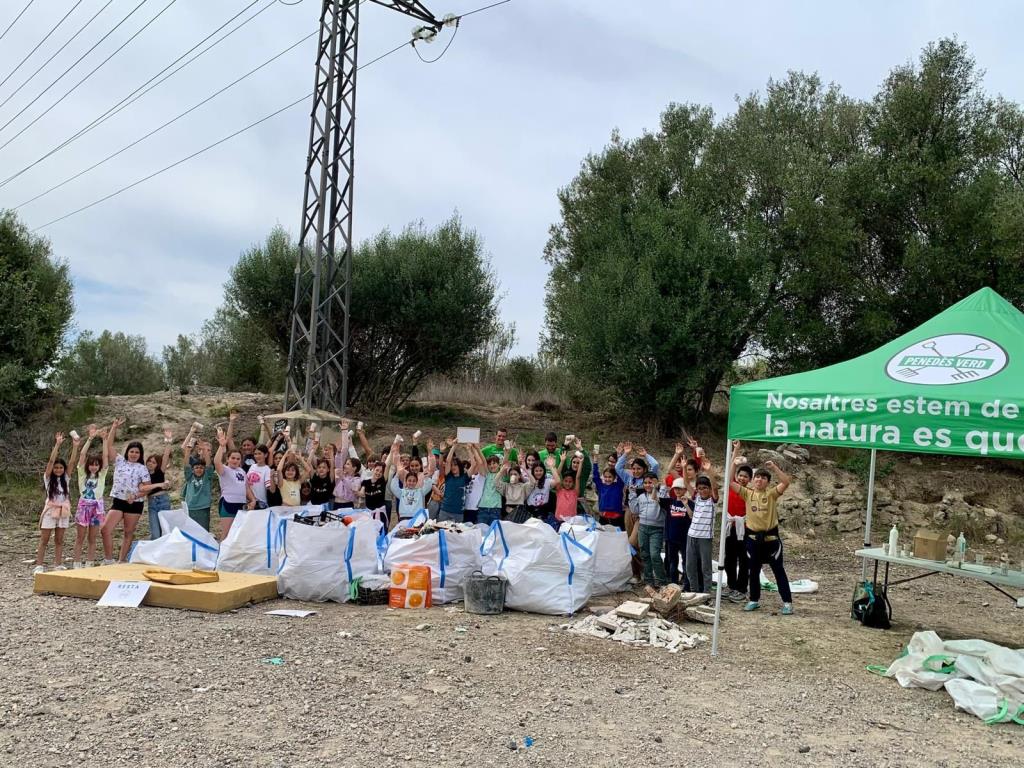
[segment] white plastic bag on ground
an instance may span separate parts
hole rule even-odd
[[[558,533],[544,521],[534,519],[522,524],[497,521],[493,523],[481,547],[485,573],[496,573],[508,579],[505,606],[510,609],[552,615],[572,614],[584,606],[591,596],[598,534],[592,531]]]
[[[468,576],[481,567],[480,549],[483,539],[481,531],[477,527],[460,533],[440,529],[435,533],[423,535],[416,539],[390,538],[383,560],[384,570],[389,572],[397,564],[427,565],[431,568],[432,600],[434,604],[443,604],[462,600],[465,581]]]
[[[175,528],[205,541],[208,538],[216,543],[211,533],[204,528],[189,516],[187,506],[183,501],[181,507],[177,509],[170,509],[157,512],[162,535],[166,535]]]
[[[592,595],[605,595],[618,593],[626,590],[632,575],[631,563],[632,551],[626,532],[613,525],[598,525],[595,519],[591,517],[577,516],[563,523],[558,533],[574,532],[578,535],[591,531],[597,533],[597,542],[594,552],[594,565],[592,585]]]
[[[217,541],[208,533],[200,529],[203,537],[193,535],[175,527],[167,534],[155,540],[137,541],[130,550],[128,561],[132,563],[139,563],[169,568],[188,570],[194,568],[205,570],[213,570],[217,567],[218,553]]]
[[[975,715],[989,723],[1013,722],[1024,725],[1024,665],[1024,649],[1012,650],[983,640],[967,640],[943,642],[935,632],[928,631],[914,633],[904,653],[885,669],[868,667],[873,671],[896,679],[904,687],[918,687],[934,690],[945,688],[953,699],[957,708]]]
[[[227,538],[221,543],[218,570],[230,572],[241,572],[263,575],[276,575],[280,562],[280,553],[283,546],[288,522],[300,508],[274,507],[266,509],[239,510]]]
[[[282,561],[277,577],[279,595],[286,598],[319,602],[332,601],[343,603],[349,599],[348,561],[351,557],[351,546],[355,541],[348,527],[340,523],[330,523],[324,526],[312,526],[303,524],[291,525],[287,534]]]

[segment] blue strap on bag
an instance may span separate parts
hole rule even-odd
[[[492,523],[481,545],[480,550],[481,557],[486,554],[492,549],[495,542],[500,538],[504,553],[497,570],[502,570],[505,562],[511,552],[506,540],[500,519],[492,522]],[[487,544],[490,540],[490,545]]]
[[[569,543],[588,555],[593,555],[593,551],[584,545],[578,542],[575,538],[571,537],[566,533],[562,533],[560,536],[562,542],[562,546],[567,560],[569,564],[569,571],[567,583],[572,586],[575,572],[575,565],[569,549]]]
[[[446,580],[446,570],[449,563],[449,557],[446,536],[444,530],[438,530],[440,574],[440,588],[444,589]]]
[[[194,564],[197,560],[198,548],[201,548],[219,555],[219,548],[212,546],[201,541],[184,531],[178,529],[181,534],[189,541],[191,542],[191,559]]]

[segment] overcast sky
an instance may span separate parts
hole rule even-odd
[[[514,0],[465,19],[446,56],[426,65],[408,48],[367,67],[358,76],[356,240],[421,219],[432,227],[456,211],[483,237],[502,290],[501,317],[516,324],[519,353],[534,353],[543,324],[543,292],[547,271],[542,254],[549,226],[558,219],[556,191],[571,180],[587,152],[600,150],[616,127],[626,138],[657,127],[659,114],[669,102],[710,103],[719,115],[732,111],[737,95],[746,95],[790,70],[815,71],[853,97],[870,98],[892,66],[915,59],[926,42],[954,34],[967,43],[986,73],[988,91],[1022,102],[1024,59],[1019,40],[1024,4],[1013,2],[685,2],[678,0]],[[194,333],[215,310],[231,265],[278,222],[297,235],[308,134],[308,107],[301,105],[130,191],[45,229],[57,256],[68,261],[74,277],[77,328],[144,334],[154,354],[181,333]],[[293,6],[262,0],[240,19],[267,5],[275,6],[124,111],[0,189],[0,208],[13,207],[138,138],[316,29],[319,0],[303,0]],[[312,89],[315,40],[310,40],[174,125],[88,174],[18,211],[30,227],[37,227],[169,164],[306,94]],[[6,178],[99,116],[248,4],[252,0],[180,0],[55,108],[0,152],[0,179]],[[0,110],[0,126],[23,108],[140,1],[115,0],[83,33]],[[149,0],[123,26],[0,133],[1,145],[47,108],[171,0]],[[36,0],[0,44],[1,80],[74,4],[74,0]],[[414,21],[368,1],[361,9],[360,60],[365,63],[409,38]],[[0,90],[1,102],[108,0],[85,0]],[[423,0],[437,16],[486,6],[487,0]],[[1,32],[28,0],[0,0]],[[440,53],[450,31],[422,50],[427,59]]]

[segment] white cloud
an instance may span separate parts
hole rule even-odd
[[[434,225],[455,210],[484,237],[504,293],[502,316],[518,324],[521,352],[533,352],[543,319],[544,242],[558,214],[556,191],[571,180],[586,153],[599,150],[617,126],[627,137],[657,126],[659,113],[671,101],[711,103],[719,114],[731,110],[735,99],[794,69],[816,70],[855,97],[870,97],[891,67],[917,57],[924,43],[953,34],[971,45],[991,90],[1024,101],[1017,30],[1024,12],[1019,4],[916,1],[898,4],[772,3],[682,3],[665,0],[625,3],[608,0],[517,0],[466,19],[445,58],[428,67],[406,49],[360,72],[356,173],[356,238],[421,219]],[[79,327],[144,333],[155,352],[179,333],[195,332],[220,301],[222,285],[238,255],[279,222],[297,232],[308,129],[308,108],[302,105],[175,169],[45,231],[84,288],[76,296]],[[314,29],[319,2],[308,0],[294,7],[273,7],[218,48],[108,122],[0,191],[0,206],[17,204],[160,124]],[[313,86],[312,40],[172,127],[86,176],[20,212],[35,227],[174,161],[299,97]],[[103,111],[245,5],[234,3],[179,3],[75,93],[0,154],[0,169],[17,169]],[[10,71],[73,0],[49,0],[26,13],[0,50],[0,72]],[[365,62],[407,38],[413,22],[373,3],[363,5],[360,57]],[[1,125],[128,10],[117,4],[0,113]],[[91,68],[84,64],[1,135],[0,144]],[[426,0],[438,14],[485,5],[462,0],[453,7]],[[120,29],[97,54],[105,55],[129,35]],[[33,67],[26,66],[0,93],[0,101]],[[438,56],[445,41],[422,49],[425,57]],[[56,48],[46,44],[31,65]],[[12,13],[4,4],[0,24]]]

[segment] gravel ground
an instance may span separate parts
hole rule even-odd
[[[673,654],[563,633],[556,618],[513,613],[483,618],[437,607],[422,613],[334,604],[313,606],[320,614],[303,620],[265,616],[264,610],[305,605],[281,600],[215,616],[156,608],[99,610],[90,600],[32,595],[31,557],[37,533],[8,523],[0,537],[0,574],[6,587],[0,600],[0,765],[36,768],[73,764],[115,766],[273,767],[282,766],[654,766],[1000,766],[1019,765],[1024,749],[1024,727],[990,727],[954,709],[946,693],[908,690],[865,671],[865,664],[890,662],[916,629],[932,628],[944,637],[979,637],[1009,645],[1024,644],[1024,612],[983,584],[936,576],[894,590],[895,627],[889,632],[859,628],[846,617],[857,570],[851,542],[822,542],[789,554],[791,577],[811,577],[823,584],[820,594],[797,597],[795,617],[780,617],[775,594],[759,614],[743,614],[736,605],[726,605],[721,657],[711,660],[709,646]],[[279,667],[260,661],[277,655],[285,660]]]

